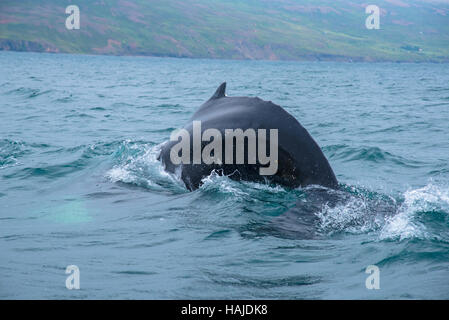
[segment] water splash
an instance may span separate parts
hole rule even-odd
[[[325,189],[329,196],[339,201],[323,201],[313,208],[319,208],[314,214],[318,219],[317,229],[319,233],[329,236],[341,233],[352,234],[373,234],[380,240],[401,240],[413,238],[424,239],[446,237],[437,234],[429,229],[429,220],[431,214],[437,214],[449,217],[449,188],[440,187],[431,183],[424,187],[407,191],[398,199],[358,187],[344,186],[339,190]],[[161,163],[157,159],[161,146],[145,142],[128,140],[121,143],[113,157],[117,164],[106,173],[106,177],[114,183],[119,182],[135,185],[153,191],[179,193],[186,193],[187,191],[180,178],[180,172],[173,174],[167,173]],[[280,186],[254,182],[236,181],[215,171],[202,180],[202,185],[196,192],[200,198],[204,197],[222,201],[230,201],[235,204],[251,204],[257,210],[259,204],[273,203],[277,209],[269,210],[269,215],[279,211],[295,201],[301,206],[301,201],[307,201],[306,195],[314,192],[315,186],[290,190]],[[263,215],[266,211],[260,208],[260,214]],[[312,207],[308,206],[303,207],[308,210]]]
[[[407,239],[424,239],[449,240],[449,234],[447,227],[449,220],[449,188],[430,183],[422,188],[408,190],[398,199],[387,197],[354,187],[350,188],[351,192],[345,191],[328,191],[330,192],[339,193],[339,201],[335,203],[324,202],[321,209],[316,214],[319,220],[318,227],[319,231],[329,236],[338,233],[361,234],[374,234],[377,239],[382,241],[395,240],[401,241]]]
[[[333,197],[339,198],[337,202],[323,201],[320,205],[320,209],[314,212],[319,221],[317,226],[318,232],[330,236],[340,233],[355,234],[364,234],[375,233],[379,240],[401,240],[413,238],[425,239],[438,237],[428,230],[425,221],[421,221],[421,215],[436,212],[447,214],[449,210],[449,189],[437,186],[432,183],[424,187],[406,191],[403,195],[403,199],[396,199],[358,187],[343,186],[340,190],[325,190]],[[119,147],[113,157],[118,164],[107,172],[106,176],[110,181],[136,185],[153,191],[181,193],[187,192],[180,178],[180,172],[173,174],[167,173],[157,159],[161,146],[139,141],[125,140]],[[312,192],[316,186],[291,190],[280,186],[254,182],[236,181],[215,171],[202,180],[202,185],[197,191],[200,197],[206,196],[236,203],[252,203],[257,208],[256,202],[272,202],[280,208],[296,199],[304,198],[305,194]]]
[[[150,143],[134,142],[130,140],[125,140],[114,155],[115,161],[119,163],[106,173],[106,177],[113,182],[121,182],[134,185],[156,191],[171,191],[176,193],[183,192],[187,192],[179,178],[175,175],[166,172],[157,157],[160,151],[161,145],[155,145]]]
[[[374,217],[370,207],[369,200],[362,198],[353,197],[343,203],[333,207],[326,203],[323,205],[323,209],[316,214],[320,221],[319,226],[319,230],[329,235],[340,232],[346,232],[355,234],[366,233],[377,230],[381,222],[378,218]]]
[[[404,200],[396,215],[387,219],[385,224],[380,233],[380,239],[385,240],[392,240],[396,239],[401,240],[413,238],[426,239],[436,239],[441,240],[445,233],[439,234],[432,231],[433,228],[429,228],[434,220],[431,215],[435,215],[443,217],[442,225],[437,229],[443,230],[447,229],[447,221],[449,217],[449,188],[430,183],[421,188],[408,190],[404,194]],[[446,227],[444,224],[446,219]]]
[[[233,181],[228,177],[220,174],[214,170],[210,175],[202,179],[202,184],[200,188],[201,192],[208,192],[206,193],[214,192],[231,195],[237,197],[241,197],[239,198],[245,197],[249,195],[249,193],[241,188]]]

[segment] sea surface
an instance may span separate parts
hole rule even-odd
[[[5,299],[199,299],[252,298],[273,299],[449,299],[449,64],[423,64],[232,61],[0,52],[0,298]],[[158,149],[176,128],[180,128],[224,80],[228,83],[228,96],[257,96],[281,105],[303,125],[320,145],[336,174],[347,200],[332,206],[323,201],[314,213],[318,218],[319,239],[306,239],[276,227],[276,221],[300,200],[306,202],[309,188],[290,189],[274,185],[232,181],[226,177],[210,175],[199,190],[190,193],[176,177],[165,173],[157,159]],[[75,264],[80,270],[80,290],[68,290],[66,268]],[[366,289],[366,268],[372,264],[379,268],[379,289]]]

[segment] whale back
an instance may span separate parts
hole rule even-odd
[[[315,184],[336,189],[338,183],[332,168],[318,145],[303,126],[291,115],[280,106],[269,101],[265,101],[257,97],[226,97],[226,83],[222,83],[212,97],[201,106],[193,115],[190,120],[184,127],[192,136],[192,121],[201,121],[201,131],[213,128],[219,130],[224,135],[226,129],[255,129],[278,130],[278,172],[273,176],[260,177],[257,165],[188,165],[182,164],[182,178],[189,189],[196,189],[201,183],[201,179],[209,175],[212,170],[222,170],[223,174],[235,174],[237,179],[256,181],[268,179],[273,182],[292,187],[303,186]],[[170,142],[162,147],[161,157],[168,170],[173,171],[176,167],[169,163],[169,149],[175,142]],[[245,145],[245,155],[247,149]]]

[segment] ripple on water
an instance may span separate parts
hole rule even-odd
[[[1,169],[17,165],[18,163],[18,159],[25,154],[26,154],[26,150],[25,146],[22,142],[5,139],[0,139],[0,169]]]
[[[64,285],[45,286],[54,282],[56,273],[63,277],[65,264],[76,263],[96,279],[96,291],[85,287],[86,298],[135,297],[139,289],[143,298],[197,298],[201,297],[298,298],[372,297],[447,298],[449,235],[448,177],[446,124],[449,120],[446,110],[449,99],[447,66],[424,64],[367,64],[239,62],[233,61],[32,54],[0,52],[1,61],[15,66],[17,72],[1,81],[0,140],[0,216],[2,231],[2,259],[0,281],[5,284],[2,296],[22,298],[71,298]],[[157,159],[158,143],[167,139],[215,90],[224,74],[233,82],[231,95],[258,95],[268,100],[278,101],[304,125],[323,148],[342,184],[340,190],[326,199],[311,187],[292,189],[261,183],[241,182],[215,174],[205,178],[202,188],[189,193],[177,175],[167,174]],[[381,290],[367,292],[364,285],[366,265],[375,263],[381,267]],[[308,216],[318,237],[311,239],[299,236]],[[29,77],[45,73],[41,82]],[[70,76],[60,80],[69,69]]]
[[[334,145],[330,145],[323,147],[323,151],[328,155],[331,160],[343,160],[343,162],[362,161],[377,163],[388,163],[411,168],[417,168],[425,164],[420,161],[408,159],[403,157],[381,149],[380,147],[364,146],[353,147],[346,144],[336,144]]]

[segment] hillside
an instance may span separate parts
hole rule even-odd
[[[37,51],[97,54],[166,56],[177,57],[239,59],[367,61],[424,61],[449,62],[449,1],[400,0],[374,1],[381,9],[380,30],[368,30],[365,26],[365,7],[372,2],[320,0],[315,1],[281,0],[248,0],[244,1],[226,0],[90,0],[63,1],[59,0],[23,0],[19,1],[0,0],[0,50]],[[81,15],[81,29],[68,31],[65,26],[65,8],[71,4],[79,5]]]

